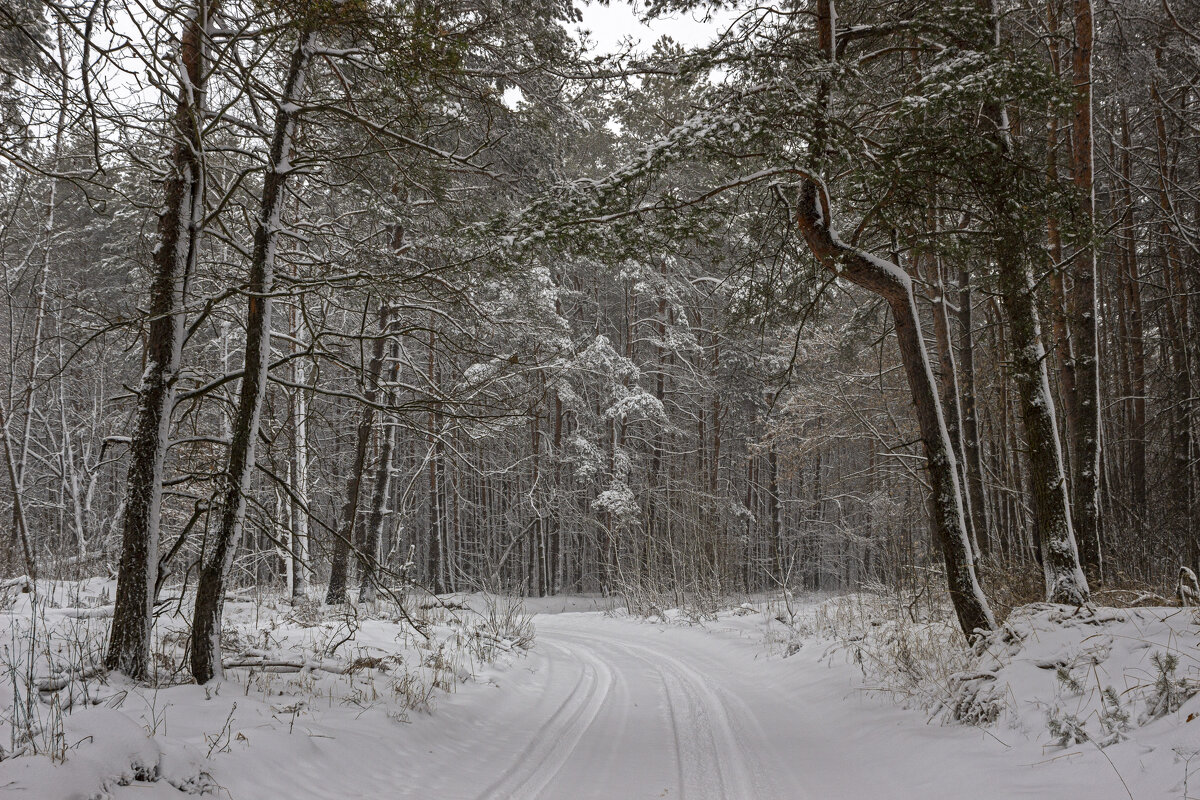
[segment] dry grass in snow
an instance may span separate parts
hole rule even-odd
[[[1097,756],[1131,798],[1200,798],[1200,610],[1180,607],[1080,608],[1038,603],[1016,607],[997,631],[968,649],[945,603],[889,593],[863,593],[829,598],[794,600],[785,596],[763,606],[762,626],[771,652],[787,658],[803,648],[820,647],[823,660],[832,666],[849,663],[861,672],[858,687],[867,693],[883,694],[905,706],[925,710],[929,723],[974,726],[1013,750],[1037,749],[1029,763]]]
[[[227,674],[223,682],[199,688],[187,675],[187,602],[162,602],[155,635],[156,686],[136,686],[101,669],[103,647],[111,616],[112,581],[96,579],[76,582],[9,582],[0,597],[0,787],[27,797],[101,800],[137,789],[136,797],[198,795],[241,796],[233,790],[250,771],[275,771],[280,792],[306,797],[323,782],[335,788],[337,775],[317,772],[304,756],[335,753],[337,763],[395,777],[403,767],[379,771],[387,752],[385,743],[460,690],[486,688],[533,641],[533,626],[519,603],[475,597],[469,605],[413,596],[404,603],[417,627],[408,623],[395,603],[325,607],[315,600],[295,606],[275,595],[235,596],[227,600],[223,644]]]

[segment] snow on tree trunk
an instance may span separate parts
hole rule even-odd
[[[930,510],[935,536],[945,561],[950,594],[962,630],[970,638],[978,631],[995,629],[995,621],[976,576],[958,477],[957,461],[940,405],[938,387],[933,375],[921,328],[910,278],[900,267],[843,242],[831,226],[827,195],[811,180],[806,183],[796,223],[813,253],[827,268],[883,298],[892,309],[902,361],[912,395],[932,490]]]
[[[980,165],[981,171],[987,171],[995,190],[996,207],[994,225],[998,287],[1011,332],[1011,369],[1019,398],[1029,451],[1030,489],[1036,528],[1036,539],[1042,562],[1047,599],[1051,602],[1081,604],[1089,601],[1089,588],[1080,564],[1074,535],[1066,473],[1048,372],[1030,259],[1032,248],[1024,218],[1020,189],[1024,179],[1012,157],[1014,147],[1007,112],[999,102],[988,102],[983,109],[985,133],[994,145],[990,162]],[[994,0],[983,0],[982,5],[992,19],[990,48],[1000,47],[1000,17]]]
[[[1088,600],[1088,585],[1079,563],[1073,532],[1064,462],[1056,422],[1054,400],[1050,388],[1031,271],[1019,253],[1000,258],[998,265],[1001,300],[1007,314],[1012,338],[1012,373],[1018,392],[1028,447],[1032,503],[1048,601],[1081,604]]]
[[[385,301],[380,308],[380,332],[374,343],[372,356],[368,364],[365,377],[364,398],[356,431],[356,444],[353,463],[347,478],[340,523],[334,543],[330,578],[325,601],[330,604],[344,603],[350,580],[350,557],[352,549],[358,544],[355,534],[358,528],[357,521],[368,450],[374,428],[375,408],[379,392],[379,380],[384,360],[386,336],[389,325],[390,306]]]
[[[972,550],[972,557],[977,567],[981,554],[980,539],[986,536],[986,530],[980,532],[975,528],[972,516],[973,506],[968,489],[965,452],[962,442],[962,412],[959,389],[959,377],[949,334],[949,315],[944,270],[940,258],[931,256],[928,260],[932,274],[933,308],[933,324],[941,378],[941,403],[952,447],[957,460],[959,479],[966,516],[967,528]]]
[[[172,125],[176,139],[165,185],[163,208],[159,216],[149,303],[149,320],[145,348],[145,362],[131,443],[122,522],[122,539],[113,620],[105,661],[108,669],[120,670],[136,680],[148,678],[153,604],[158,573],[158,547],[164,462],[168,443],[176,380],[181,360],[185,323],[184,303],[187,278],[194,263],[203,209],[203,186],[198,121],[203,108],[207,27],[218,6],[214,1],[201,6],[186,24],[180,48],[179,96]]]
[[[309,556],[309,490],[308,469],[309,465],[307,391],[305,387],[307,378],[304,361],[298,358],[292,361],[292,379],[291,412],[293,428],[293,436],[289,467],[292,485],[290,545],[291,578],[290,595],[294,601],[305,599],[308,591],[310,563]],[[293,346],[299,341],[300,334],[299,315],[293,306],[292,312],[293,318],[292,328]]]
[[[396,435],[396,425],[381,414],[381,424],[385,427],[380,436],[380,445],[371,503],[362,550],[362,565],[360,579],[360,601],[369,602],[375,600],[378,577],[378,562],[385,520]],[[398,340],[392,338],[387,349],[387,370],[385,384],[389,387],[395,384],[398,376],[400,357]],[[380,310],[381,341],[385,338],[391,324],[386,306]],[[394,392],[389,388],[383,393],[389,404],[394,400]]]
[[[291,58],[276,118],[250,268],[244,366],[226,470],[222,482],[219,528],[201,565],[191,637],[191,667],[193,676],[200,685],[222,676],[220,638],[225,586],[243,530],[247,493],[254,467],[261,409],[266,390],[271,346],[272,300],[275,260],[286,187],[298,117],[297,107],[316,34],[312,30],[303,32]]]

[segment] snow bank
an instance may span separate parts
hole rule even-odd
[[[909,708],[925,710],[927,722],[948,726],[970,726],[1004,745],[1026,766],[1072,761],[1074,770],[1100,770],[1119,783],[1121,795],[1139,798],[1200,797],[1200,610],[1179,607],[1085,608],[1036,603],[1015,609],[997,631],[968,650],[948,611],[937,603],[892,596],[862,594],[759,605],[758,623],[772,652],[787,658],[804,648],[820,650],[820,660],[831,667],[852,665],[861,675],[856,687],[868,694],[883,695]]]
[[[153,653],[158,686],[137,686],[100,668],[111,611],[112,581],[92,581],[14,584],[0,593],[0,788],[40,800],[175,796],[181,793],[243,797],[342,796],[346,774],[356,771],[369,777],[352,784],[368,796],[381,796],[400,781],[404,765],[395,762],[398,749],[419,750],[421,724],[441,703],[486,692],[532,643],[534,630],[520,603],[474,596],[469,604],[411,599],[406,605],[418,626],[409,625],[394,605],[326,607],[314,600],[295,607],[273,594],[228,597],[222,643],[227,673],[224,683],[195,686],[187,675],[187,604],[175,599],[160,606]]]
[[[1175,607],[1078,609],[1050,604],[1035,604],[1016,609],[1001,628],[977,646],[968,669],[951,676],[949,697],[934,708],[937,719],[1018,731],[1038,741],[1050,754],[1101,748],[1120,775],[1155,775],[1162,779],[1158,789],[1179,796],[1186,788],[1186,779],[1200,773],[1200,611]]]

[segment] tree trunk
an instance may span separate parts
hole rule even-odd
[[[1035,295],[1035,287],[1029,256],[1033,249],[1021,205],[1020,191],[1022,176],[1012,159],[1013,146],[1007,112],[998,102],[988,102],[984,109],[985,133],[994,145],[991,163],[980,166],[988,170],[995,190],[995,237],[999,295],[1010,324],[1012,340],[1012,369],[1020,400],[1029,451],[1030,485],[1047,595],[1050,602],[1081,604],[1089,599],[1088,585],[1080,565],[1074,534],[1062,448],[1057,425]],[[983,0],[992,22],[992,48],[1000,46],[1000,19],[995,0]]]
[[[439,456],[438,439],[440,432],[440,420],[435,401],[431,404],[428,418],[429,428],[428,475],[428,529],[428,571],[431,591],[435,594],[446,592],[445,571],[444,567],[446,555],[443,548],[442,529],[442,517],[440,505]],[[436,339],[435,326],[436,318],[431,314],[428,343],[427,381],[431,392],[436,392],[436,364],[435,353]]]
[[[376,470],[370,510],[365,531],[360,579],[360,602],[372,602],[376,596],[377,564],[379,557],[392,468],[392,457],[395,445],[396,425],[390,422],[385,415],[380,415],[384,429],[381,433],[379,460]],[[397,380],[400,360],[399,341],[393,338],[388,349],[385,396],[389,406],[395,398],[392,388]],[[386,334],[391,325],[386,307],[380,310],[380,322],[381,334]]]
[[[373,345],[372,357],[367,365],[363,388],[363,401],[356,430],[354,457],[346,483],[339,525],[333,545],[330,579],[326,595],[326,604],[340,604],[346,602],[346,593],[350,580],[350,557],[352,549],[362,543],[356,538],[357,522],[368,450],[374,428],[375,408],[379,394],[379,381],[384,361],[386,340],[390,325],[389,314],[391,307],[386,301],[381,303],[379,321],[380,329]]]
[[[290,458],[291,494],[291,515],[290,556],[292,564],[290,594],[294,602],[307,598],[310,571],[309,540],[309,493],[308,400],[305,387],[307,378],[304,361],[294,355],[291,365],[291,380],[294,385],[290,393],[293,434]],[[290,308],[293,348],[297,348],[302,334],[298,310],[294,305]]]
[[[222,676],[220,638],[225,588],[243,531],[247,494],[254,468],[261,409],[266,391],[270,358],[275,259],[287,179],[299,113],[297,109],[316,33],[304,31],[291,57],[281,102],[276,117],[250,268],[244,364],[226,471],[222,478],[221,516],[216,535],[200,569],[191,637],[191,670],[199,685]]]
[[[972,558],[977,568],[981,552],[980,539],[986,536],[986,531],[980,532],[975,529],[971,515],[972,509],[967,484],[964,447],[962,441],[961,427],[962,414],[959,390],[959,380],[949,332],[949,314],[944,270],[940,258],[933,257],[927,259],[931,270],[935,274],[929,276],[934,291],[932,316],[941,377],[941,393],[940,400],[944,413],[950,441],[956,457],[959,471],[959,483],[962,488],[969,539],[972,547]]]
[[[185,26],[180,45],[180,87],[172,126],[175,142],[164,187],[164,202],[158,219],[149,302],[149,322],[145,343],[145,363],[131,443],[122,528],[122,541],[113,618],[105,661],[106,666],[139,681],[148,677],[154,591],[158,569],[158,547],[164,462],[168,443],[176,380],[181,360],[185,323],[184,301],[188,277],[193,265],[203,210],[203,166],[198,155],[201,151],[200,132],[206,77],[207,27],[217,7],[216,0],[202,3]]]
[[[990,550],[991,522],[988,503],[983,484],[983,473],[976,398],[972,296],[969,271],[961,270],[959,281],[959,303],[958,318],[962,329],[960,338],[962,426],[963,450],[966,461],[963,472],[966,476],[968,493],[971,499],[970,506],[977,543],[984,554]]]
[[[1095,193],[1093,183],[1092,90],[1091,64],[1094,33],[1091,0],[1074,0],[1074,22],[1075,32],[1072,63],[1074,90],[1074,117],[1072,131],[1072,173],[1077,196],[1077,224],[1087,243],[1076,251],[1073,261],[1073,287],[1070,306],[1070,328],[1074,354],[1077,395],[1076,409],[1077,415],[1072,452],[1073,519],[1081,564],[1090,583],[1101,581],[1103,568],[1100,546],[1100,508],[1099,495],[1101,462],[1100,391],[1096,275],[1097,271],[1096,250],[1092,244],[1095,212]]]
[[[1138,260],[1137,231],[1134,221],[1134,202],[1132,186],[1131,151],[1132,147],[1127,107],[1121,106],[1122,125],[1120,166],[1122,177],[1123,214],[1121,228],[1123,240],[1128,333],[1129,339],[1126,345],[1129,352],[1132,411],[1128,470],[1131,482],[1131,509],[1138,532],[1144,530],[1148,516],[1147,488],[1146,403],[1146,367],[1141,290]]]

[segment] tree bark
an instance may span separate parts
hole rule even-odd
[[[326,596],[327,604],[340,604],[346,602],[346,593],[350,580],[350,556],[353,548],[362,544],[356,536],[357,522],[368,450],[374,429],[375,407],[379,394],[379,381],[383,366],[387,336],[390,326],[390,305],[383,301],[380,308],[379,335],[374,341],[372,355],[364,376],[363,401],[356,430],[354,457],[346,483],[339,525],[333,545],[331,571]]]
[[[376,596],[377,567],[389,493],[393,454],[396,436],[396,425],[390,422],[385,415],[381,415],[381,422],[384,428],[380,435],[379,461],[375,473],[373,492],[363,545],[362,567],[360,573],[360,602],[372,602]],[[388,350],[384,395],[389,405],[394,398],[392,387],[397,380],[400,362],[399,341],[392,337]],[[380,333],[385,335],[392,325],[386,308],[380,308]]]
[[[974,359],[973,300],[969,271],[961,270],[959,280],[959,301],[958,318],[962,330],[960,339],[962,426],[963,450],[966,461],[963,472],[966,476],[968,493],[971,499],[970,506],[977,543],[984,554],[989,551],[991,544],[991,518],[983,481],[983,470],[979,432]]]
[[[1127,314],[1128,341],[1125,345],[1129,354],[1129,362],[1132,406],[1128,473],[1131,484],[1130,502],[1136,528],[1140,531],[1145,529],[1148,513],[1146,470],[1147,466],[1146,421],[1146,367],[1141,290],[1138,259],[1137,232],[1134,220],[1134,201],[1132,189],[1131,144],[1130,128],[1127,107],[1121,106],[1121,154],[1119,159],[1123,186],[1122,192],[1123,210],[1121,226],[1125,273],[1124,279]]]
[[[1020,189],[1023,176],[1012,158],[1013,148],[1007,111],[994,100],[984,105],[985,134],[993,144],[991,162],[980,167],[989,170],[995,197],[994,224],[999,295],[1009,321],[1012,339],[1012,370],[1019,396],[1029,450],[1030,485],[1048,601],[1081,605],[1089,599],[1088,585],[1080,565],[1074,534],[1064,461],[1047,368],[1030,258],[1032,248],[1021,206]],[[983,0],[992,23],[990,47],[1000,47],[1000,16],[995,0]]]
[[[145,363],[131,443],[122,524],[122,540],[113,618],[105,661],[106,668],[121,671],[134,680],[148,679],[151,669],[149,660],[155,583],[157,578],[163,471],[184,337],[186,281],[193,267],[203,208],[203,166],[200,158],[208,25],[219,4],[214,0],[200,3],[185,26],[181,40],[178,97],[171,126],[175,142],[164,187],[163,209],[158,218],[149,301],[149,323],[145,344]]]
[[[941,389],[940,398],[952,447],[954,451],[959,471],[959,481],[965,506],[968,535],[972,550],[972,559],[977,569],[981,551],[980,539],[986,537],[986,531],[976,531],[971,514],[973,509],[968,490],[962,432],[962,412],[960,398],[958,372],[951,343],[949,328],[949,314],[944,271],[940,258],[932,257],[927,259],[932,274],[930,282],[934,288],[933,307],[933,324],[941,377]]]
[[[292,485],[290,550],[292,583],[289,589],[293,602],[306,599],[309,587],[310,560],[309,549],[309,493],[308,400],[305,387],[307,378],[303,360],[294,356],[291,366],[293,387],[290,396],[291,404],[290,413],[293,429],[292,445],[290,457],[290,472]],[[302,332],[297,308],[293,306],[290,311],[293,348],[297,348]]]
[[[439,454],[440,418],[435,401],[431,403],[428,419],[429,428],[428,473],[428,521],[428,573],[431,591],[437,595],[446,591],[445,568],[446,553],[443,544],[439,472]],[[436,318],[431,314],[428,344],[427,380],[431,392],[436,392]]]
[[[1103,564],[1100,543],[1100,473],[1101,469],[1100,392],[1096,274],[1097,270],[1096,250],[1092,243],[1094,235],[1095,195],[1093,182],[1092,89],[1091,65],[1094,29],[1091,0],[1074,0],[1074,23],[1075,31],[1072,64],[1074,92],[1072,139],[1072,174],[1077,196],[1077,223],[1086,243],[1077,250],[1073,260],[1073,287],[1070,306],[1070,328],[1075,361],[1077,419],[1074,432],[1072,487],[1074,495],[1073,519],[1081,564],[1090,584],[1102,580]]]
[[[220,641],[225,588],[243,531],[247,494],[254,469],[262,402],[266,393],[271,347],[271,332],[276,253],[292,150],[299,117],[298,106],[316,32],[305,30],[292,54],[275,122],[249,274],[244,366],[222,492],[219,527],[201,566],[191,636],[191,671],[199,685],[223,676]]]

